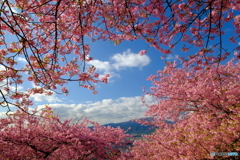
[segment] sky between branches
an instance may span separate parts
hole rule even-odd
[[[173,49],[173,54],[167,55],[164,60],[159,57],[164,56],[145,42],[141,40],[135,41],[125,41],[116,46],[115,46],[113,42],[107,41],[99,41],[90,44],[90,55],[95,59],[87,64],[92,65],[96,67],[98,73],[103,74],[109,73],[111,76],[108,84],[98,83],[96,89],[99,93],[93,96],[92,91],[78,87],[78,83],[70,82],[66,86],[69,90],[68,96],[55,94],[48,96],[37,94],[32,96],[34,103],[33,108],[38,106],[40,108],[47,104],[52,107],[56,114],[59,114],[63,119],[68,118],[79,119],[85,117],[91,120],[96,121],[102,124],[127,121],[133,119],[143,117],[144,113],[147,109],[147,107],[142,105],[141,99],[143,94],[142,86],[147,88],[151,87],[151,82],[146,80],[147,77],[164,68],[166,61],[172,61],[177,60],[178,55],[185,57],[190,54],[194,54],[197,50],[193,49],[188,53],[182,52],[181,49],[182,43],[178,44],[176,48]],[[19,88],[23,90],[33,86],[33,82],[26,82]],[[226,25],[225,30],[226,35],[232,35],[234,30]],[[23,65],[27,61],[22,57],[18,57],[19,65]],[[137,53],[141,50],[147,50],[147,54],[141,56]],[[223,43],[231,48],[233,44],[229,44],[228,38]],[[6,109],[0,108],[1,116],[4,117]],[[149,103],[151,103],[151,97],[146,97]],[[12,41],[10,34],[7,38]]]

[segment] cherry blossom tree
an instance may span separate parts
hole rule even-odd
[[[97,28],[94,25],[98,18],[94,18],[94,15],[97,14],[98,3],[89,5],[85,2],[77,1],[67,1],[63,0],[55,1],[24,1],[20,0],[13,1],[5,0],[0,2],[1,7],[0,16],[0,43],[1,47],[0,51],[1,59],[0,61],[1,65],[1,88],[0,92],[1,96],[1,106],[6,107],[10,110],[9,105],[14,105],[22,109],[26,106],[30,106],[34,103],[28,98],[32,94],[41,94],[50,95],[54,92],[68,94],[68,89],[63,85],[70,81],[78,81],[80,86],[92,90],[96,94],[94,83],[101,81],[107,83],[108,74],[99,79],[99,75],[95,71],[95,66],[87,67],[85,63],[93,59],[89,55],[89,45],[85,43],[86,36],[91,36]],[[23,77],[24,73],[28,74],[27,81],[34,83],[37,87],[29,89],[23,92],[19,90],[19,86],[25,81]],[[19,67],[17,60],[18,56],[25,59],[27,63],[24,67]],[[13,35],[9,43],[8,36]],[[57,90],[60,85],[62,90]]]
[[[226,63],[225,65],[221,64],[206,65],[201,63],[194,67],[194,63],[199,62],[197,58],[190,64],[186,65],[182,68],[176,68],[176,63],[170,63],[162,70],[158,71],[158,75],[152,75],[147,79],[152,81],[154,86],[151,91],[145,93],[151,95],[158,101],[154,104],[150,105],[146,115],[155,119],[149,123],[160,128],[150,136],[145,136],[146,139],[134,142],[134,147],[131,151],[136,159],[210,159],[214,157],[209,156],[211,152],[240,152],[240,93],[240,73],[239,75],[240,64],[238,58],[235,58]],[[166,124],[166,120],[172,120],[175,124]],[[230,157],[221,157],[225,159]]]
[[[0,158],[3,159],[44,159],[58,160],[63,159],[80,159],[78,160],[96,159],[100,160],[106,159],[110,159],[114,160],[127,158],[121,153],[122,149],[126,148],[126,144],[130,142],[129,137],[122,129],[118,128],[105,127],[101,126],[97,123],[86,120],[76,123],[70,120],[60,121],[59,117],[54,115],[50,107],[48,106],[40,111],[35,110],[31,112],[36,115],[35,116],[31,115],[27,109],[27,113],[20,110],[4,119],[0,119],[1,128],[0,137]],[[89,123],[93,125],[93,129],[88,127]]]
[[[85,64],[93,59],[89,56],[90,48],[89,43],[101,40],[113,41],[116,46],[124,40],[135,40],[142,39],[164,54],[170,54],[179,41],[183,52],[189,52],[196,49],[189,57],[181,57],[183,68],[177,68],[175,63],[168,63],[163,71],[159,71],[158,75],[148,77],[154,84],[150,94],[159,100],[157,104],[150,106],[147,115],[155,118],[154,125],[162,128],[146,138],[151,140],[137,141],[132,153],[136,159],[146,159],[158,157],[173,159],[190,159],[191,155],[197,159],[206,158],[211,150],[216,151],[239,151],[239,115],[239,60],[240,56],[238,47],[240,18],[239,14],[240,6],[240,0],[205,0],[201,1],[191,0],[176,1],[162,0],[31,0],[1,0],[0,5],[0,61],[1,67],[0,83],[1,107],[8,107],[13,104],[22,110],[5,119],[1,119],[1,156],[14,159],[18,156],[33,159],[49,158],[54,159],[69,157],[76,159],[90,159],[119,158],[119,155],[111,144],[115,141],[119,144],[123,135],[122,131],[98,126],[93,130],[87,128],[85,122],[71,126],[69,121],[61,123],[57,117],[42,112],[44,119],[38,118],[23,112],[28,112],[27,108],[33,104],[30,98],[31,94],[41,94],[50,95],[54,92],[67,94],[68,90],[64,85],[69,82],[78,81],[79,85],[96,93],[94,84],[100,81],[107,83],[108,74],[100,79],[95,67],[89,67]],[[18,86],[27,81],[34,83],[37,87],[21,91]],[[224,65],[220,63],[234,53],[237,58]],[[176,125],[166,126],[163,120],[169,120],[177,121]],[[17,60],[20,56],[26,61],[26,65],[20,67]],[[232,34],[226,34],[225,27],[233,29]],[[233,44],[231,49],[225,42],[226,39]],[[140,50],[140,55],[147,54],[146,50]],[[25,72],[28,76],[26,81],[23,76]],[[64,157],[60,157],[60,153],[64,153]],[[209,136],[214,142],[209,142]],[[166,129],[162,130],[163,124]],[[114,138],[115,132],[118,136]]]
[[[92,89],[96,95],[94,83],[101,81],[107,83],[108,74],[99,79],[94,66],[87,68],[86,63],[94,58],[89,56],[90,47],[89,42],[94,42],[100,40],[111,40],[116,45],[125,40],[132,40],[143,39],[151,46],[156,48],[162,53],[167,54],[171,53],[173,48],[180,42],[184,42],[182,48],[185,52],[189,51],[193,48],[198,48],[197,52],[191,55],[199,57],[206,63],[210,63],[204,58],[215,51],[215,62],[219,62],[223,60],[230,54],[234,53],[239,56],[239,48],[236,44],[239,37],[239,30],[240,16],[238,15],[240,8],[240,1],[236,0],[232,1],[226,0],[219,1],[215,0],[197,1],[191,0],[179,1],[157,0],[56,0],[2,0],[0,3],[0,36],[1,90],[1,107],[9,107],[10,104],[19,107],[30,106],[34,103],[29,99],[29,95],[38,93],[43,94],[50,95],[54,92],[61,93],[68,93],[67,88],[63,86],[68,82],[73,81],[79,82],[81,87]],[[20,91],[18,86],[26,81],[23,77],[23,72],[28,74],[27,81],[33,82],[37,87],[28,89],[27,91]],[[27,63],[25,66],[19,68],[17,60],[18,56],[25,59]],[[229,49],[222,41],[228,39],[235,44],[233,48]],[[225,34],[224,27],[228,27],[234,29],[234,34],[229,36]],[[140,54],[144,54],[147,52],[141,49]],[[11,40],[7,39],[11,33]],[[191,57],[185,59],[187,62]],[[60,85],[61,89],[57,90]]]

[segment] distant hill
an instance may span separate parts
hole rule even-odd
[[[149,134],[153,133],[156,129],[156,126],[154,129],[153,126],[143,126],[143,125],[138,123],[134,121],[126,121],[128,122],[115,123],[111,123],[103,125],[104,126],[110,126],[116,128],[119,126],[122,129],[127,131],[127,134],[136,135],[140,135]],[[128,128],[130,127],[131,129]]]
[[[149,125],[148,126],[144,125],[141,124],[134,121],[126,121],[128,122],[115,123],[111,123],[103,125],[104,126],[110,126],[114,128],[120,127],[122,129],[128,132],[125,133],[132,135],[134,137],[130,139],[132,140],[136,140],[144,138],[141,136],[144,135],[149,135],[153,133],[157,128]],[[133,143],[130,143],[126,145],[129,146],[122,150],[124,151],[129,147],[133,146]],[[166,122],[166,123],[171,124],[172,124],[175,122],[167,121]],[[147,118],[145,120],[151,121],[151,119]]]
[[[104,126],[110,126],[116,128],[119,126],[122,129],[128,132],[126,133],[132,135],[139,137],[138,136],[144,135],[148,135],[153,133],[157,128],[158,127],[154,127],[150,125],[146,126],[147,125],[143,125],[134,121],[126,121],[128,122],[115,123],[111,123],[103,125]],[[175,122],[168,121],[164,121],[169,124],[174,124]],[[149,118],[144,119],[150,121],[152,120]],[[129,129],[130,128],[132,129]]]

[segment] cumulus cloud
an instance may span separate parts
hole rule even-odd
[[[128,68],[137,67],[141,69],[143,67],[149,64],[151,60],[150,59],[147,55],[142,55],[142,56],[137,53],[133,53],[129,48],[128,50],[122,53],[118,53],[113,55],[110,59],[110,61],[107,61],[93,60],[87,63],[90,65],[94,65],[97,69],[99,71],[104,73],[102,74],[110,73],[112,77],[113,76],[117,76],[119,75],[115,73],[116,71],[123,70]]]
[[[0,119],[5,118],[7,118],[7,114],[6,115],[7,112],[8,111],[4,112],[0,112]],[[15,112],[9,112],[11,113],[7,113],[9,114],[13,113]]]
[[[119,54],[119,53],[112,56],[114,57],[110,58],[116,62],[111,65],[117,70],[124,69],[130,67],[138,67],[140,68],[149,64],[150,62],[150,58],[146,55],[142,55],[142,56],[138,54],[133,53],[130,49],[129,49],[121,54]]]
[[[18,56],[17,61],[24,63],[27,63],[27,60],[25,58],[19,57]]]
[[[174,55],[170,54],[166,56],[166,59],[169,60],[177,60],[178,59],[178,55]]]
[[[134,97],[121,97],[115,100],[113,99],[104,99],[101,101],[93,102],[89,101],[85,103],[77,104],[51,104],[49,105],[54,111],[57,114],[63,119],[69,118],[76,119],[82,118],[86,118],[92,121],[95,121],[101,124],[114,123],[122,122],[131,120],[136,118],[140,118],[144,117],[144,113],[148,108],[142,104],[141,99],[142,101],[141,96],[138,96]],[[153,98],[149,96],[145,96],[145,99],[147,103],[151,103]]]
[[[91,61],[87,63],[93,65],[98,69],[96,70],[104,71],[108,71],[112,70],[112,66],[111,66],[110,62],[106,61],[94,60]]]
[[[7,69],[2,65],[0,65],[0,71],[3,71]]]
[[[47,95],[41,94],[34,94],[30,95],[30,99],[31,97],[34,101],[39,102],[47,102],[51,103],[62,102],[59,98],[57,98],[56,94],[54,91],[52,95],[45,96]],[[32,88],[38,88],[40,87],[36,86],[32,81],[31,84]]]
[[[29,97],[32,98],[34,101],[39,102],[50,102],[48,103],[62,102],[61,100],[57,98],[55,93],[53,93],[50,97],[49,95],[47,96],[43,94],[34,94]]]

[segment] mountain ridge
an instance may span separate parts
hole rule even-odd
[[[115,128],[119,127],[124,130],[125,130],[127,134],[134,135],[146,135],[146,134],[148,135],[154,132],[154,131],[158,128],[150,125],[146,125],[148,126],[135,122],[137,121],[131,120],[129,121],[117,123],[110,123],[102,125],[104,126],[109,126]]]

